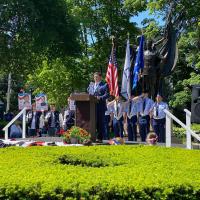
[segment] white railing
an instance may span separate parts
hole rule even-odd
[[[8,129],[19,117],[23,114],[22,133],[22,138],[25,138],[26,136],[26,108],[25,108],[22,110],[9,122],[3,129],[5,132],[5,140],[9,139],[8,138]]]
[[[186,112],[186,125],[182,122],[180,120],[167,110],[165,108],[164,112],[166,113],[166,147],[171,147],[171,143],[172,127],[172,122],[173,120],[177,122],[180,126],[186,130],[186,146],[189,150],[190,149],[192,148],[191,141],[191,135],[199,141],[200,141],[200,136],[195,133],[195,132],[191,130],[191,113],[187,109],[183,110]]]
[[[191,112],[189,110],[185,109],[184,110],[185,114],[186,112],[186,125],[190,130],[191,128]],[[187,131],[186,129],[186,147],[189,149],[193,148],[192,147],[191,135],[190,131]]]

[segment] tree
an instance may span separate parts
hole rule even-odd
[[[73,17],[69,14],[67,5],[64,0],[46,0],[48,1],[26,0],[2,0],[0,6],[0,40],[1,44],[0,51],[0,66],[8,71],[22,72],[28,68],[30,70],[43,60],[39,57],[48,57],[51,61],[51,59],[67,55],[72,55],[79,52],[79,46],[77,41],[78,31],[77,26],[74,22]]]

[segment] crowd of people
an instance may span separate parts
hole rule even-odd
[[[96,72],[94,75],[94,83],[89,85],[88,90],[89,94],[95,96],[98,100],[96,108],[97,118],[97,130],[98,134],[97,137],[98,141],[106,140],[109,139],[109,133],[111,129],[113,129],[115,137],[119,137],[123,138],[127,132],[129,142],[130,141],[137,141],[137,136],[139,131],[139,136],[141,137],[141,141],[145,142],[147,136],[150,131],[150,126],[157,136],[159,142],[165,142],[165,114],[164,109],[168,109],[168,105],[164,102],[161,94],[157,94],[155,101],[149,98],[149,92],[146,90],[143,91],[141,95],[137,96],[132,95],[128,100],[121,95],[114,97],[110,96],[108,86],[102,82],[102,78],[100,73]]]
[[[74,125],[75,117],[75,111],[70,109],[69,102],[67,107],[63,113],[56,110],[56,108],[55,104],[51,104],[49,110],[50,111],[37,111],[36,109],[36,105],[34,102],[32,105],[32,110],[28,111],[26,116],[27,128],[27,137],[48,136],[55,136],[60,134],[62,130],[66,130],[70,128]],[[22,137],[21,119],[19,119],[11,126],[9,132],[10,138],[18,138]],[[68,102],[71,101],[69,97]]]

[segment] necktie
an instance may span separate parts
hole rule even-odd
[[[156,106],[156,117],[158,117],[158,103]]]
[[[130,100],[129,104],[128,113],[130,114],[131,113],[131,109],[132,103]]]
[[[118,106],[118,100],[116,103],[116,115],[118,116],[119,109]]]
[[[143,99],[143,113],[144,113],[146,105],[146,101],[147,100]]]

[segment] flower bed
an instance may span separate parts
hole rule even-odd
[[[0,199],[96,199],[170,199],[200,199],[200,155],[199,151],[191,150],[168,148],[153,146],[96,146],[86,147],[38,147],[22,148],[12,147],[0,149]]]

